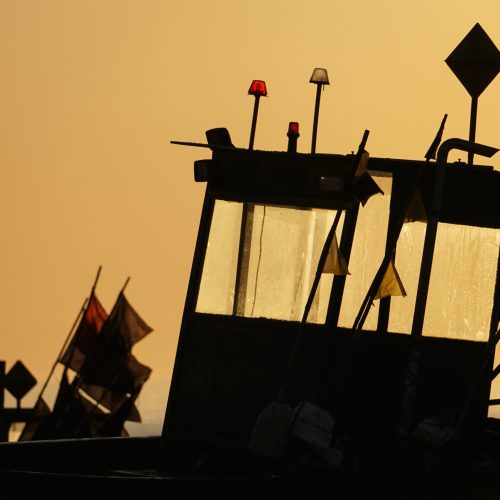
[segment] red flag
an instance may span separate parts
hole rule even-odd
[[[88,305],[77,329],[69,345],[64,353],[59,359],[62,364],[78,372],[79,372],[87,357],[95,352],[98,342],[99,335],[108,316],[104,308],[96,297],[92,292]]]

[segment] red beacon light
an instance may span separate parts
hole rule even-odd
[[[255,98],[254,107],[250,137],[249,146],[249,150],[253,149],[258,110],[260,98],[262,96],[267,96],[267,92],[266,83],[261,80],[253,80],[248,91],[248,95],[253,95]]]
[[[298,137],[300,136],[299,131],[299,123],[297,122],[289,122],[289,124],[287,136],[290,137]]]
[[[297,122],[289,122],[288,133],[287,131],[288,141],[288,150],[286,150],[290,153],[296,153],[297,151],[297,141],[300,134],[299,133],[299,123]]]
[[[267,96],[267,90],[265,81],[259,80],[253,80],[248,91],[248,94],[260,97],[261,96]]]

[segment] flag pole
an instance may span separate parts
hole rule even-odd
[[[76,327],[86,310],[86,308],[89,302],[89,298],[85,298],[81,308],[71,328],[55,361],[43,386],[37,399],[36,403],[38,403],[47,387],[48,383],[54,372],[58,362],[64,351],[69,343],[70,339],[73,334]],[[94,283],[91,290],[91,297],[94,292],[101,272],[102,266],[99,266]]]
[[[321,278],[324,265],[337,228],[343,211],[347,202],[344,202],[337,211],[332,225],[324,243],[319,259],[315,276],[303,313],[297,334],[290,354],[288,359],[280,389],[278,394],[277,401],[282,402],[286,400],[288,387],[291,379],[293,369],[295,369],[296,364],[303,338],[308,316]],[[353,160],[352,170],[350,175],[352,183],[357,168],[362,157],[368,139],[369,131],[365,130],[356,155]]]
[[[97,272],[96,277],[94,281],[94,283],[91,290],[91,296],[94,294],[95,290],[96,287],[99,279],[102,268],[102,266],[100,265]]]
[[[72,326],[67,337],[66,338],[53,366],[47,379],[43,387],[39,397],[40,398],[48,384],[48,382],[53,373],[58,362],[64,351],[69,343],[71,337],[79,321],[85,312],[87,307],[89,303],[89,298],[86,298],[81,308],[79,313]],[[93,295],[99,279],[102,266],[99,266],[91,291],[90,298]]]
[[[131,278],[129,275],[126,280],[122,288],[119,293],[119,295],[123,294]]]
[[[98,268],[94,282],[92,286],[90,294],[90,298],[86,299],[86,303],[84,305],[83,309],[82,314],[86,314],[86,308],[89,306],[91,298],[94,296],[96,287],[99,279],[102,268],[101,264]],[[61,351],[57,359],[59,360],[66,346],[69,341],[69,336],[67,337],[65,345]],[[70,357],[70,362],[72,361],[74,350],[74,346],[73,348]],[[64,372],[65,373],[67,372],[68,366],[65,365]]]
[[[87,308],[90,303],[90,299],[94,295],[95,291],[100,275],[102,269],[102,265],[99,265],[91,290],[90,294],[90,298],[86,298],[78,316],[74,323],[70,332],[66,339],[64,344],[58,355],[47,380],[39,396],[39,400],[43,392],[48,384],[48,382],[54,371],[59,361],[70,341],[72,335],[77,325],[87,311]],[[72,385],[78,386],[78,373],[72,381]],[[66,375],[68,368],[65,364],[63,374]],[[71,352],[70,361],[71,361],[74,351],[74,347]],[[60,425],[60,418],[57,423],[56,428]],[[67,412],[67,406],[65,410]]]
[[[373,299],[381,283],[387,268],[395,253],[400,231],[404,222],[404,217],[416,191],[418,190],[418,184],[424,169],[420,166],[417,171],[408,195],[403,205],[396,223],[393,236],[386,248],[386,253],[361,306],[352,328],[355,331],[361,331],[374,299]],[[425,154],[426,164],[431,159],[435,159],[442,137],[448,114],[444,114],[438,131],[431,145]]]
[[[84,313],[88,302],[88,298],[85,298],[81,308],[68,334],[58,355],[42,388],[35,404],[39,402],[45,390],[48,385],[48,383],[54,372],[58,362],[65,349],[68,344],[71,337],[76,327]]]

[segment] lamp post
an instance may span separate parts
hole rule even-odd
[[[329,80],[327,70],[323,68],[315,68],[309,81],[311,83],[317,84],[314,115],[312,136],[311,153],[315,153],[316,147],[317,128],[318,124],[320,101],[321,95],[321,91],[324,85],[329,85]]]
[[[246,292],[248,273],[248,269],[250,254],[250,246],[253,229],[254,208],[254,204],[250,203],[243,203],[242,210],[240,233],[237,262],[236,270],[234,299],[233,306],[233,315],[243,315],[245,310]],[[267,96],[267,92],[266,83],[261,80],[253,80],[247,93],[255,97],[249,144],[248,150],[253,150],[257,118],[258,114],[259,102],[261,96]]]
[[[267,96],[267,92],[266,83],[261,80],[253,80],[249,89],[248,92],[249,95],[253,95],[255,97],[253,114],[251,128],[249,146],[248,150],[253,150],[253,146],[254,142],[256,125],[259,106],[260,96]]]

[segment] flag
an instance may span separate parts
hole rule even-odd
[[[152,372],[151,368],[140,363],[132,353],[124,353],[116,351],[115,346],[108,344],[92,361],[83,365],[81,373],[82,379],[85,383],[98,386],[122,393],[132,393],[139,387],[146,382]]]
[[[369,156],[368,151],[363,151],[352,181],[352,189],[355,200],[356,198],[364,206],[370,197],[378,193],[384,193],[370,175],[367,168]]]
[[[135,402],[140,392],[140,388],[129,396],[116,411],[106,416],[102,426],[99,431],[99,435],[103,437],[128,436],[128,433],[124,426],[126,421],[136,421],[140,422],[140,418]]]
[[[45,439],[83,438],[92,436],[92,423],[88,417],[85,403],[79,393],[74,383],[68,382],[67,372],[64,370],[52,412],[47,418],[47,429],[48,435]]]
[[[151,372],[150,368],[140,363],[131,352],[133,345],[149,334],[152,330],[131,306],[122,291],[119,296],[111,313],[103,325],[92,356],[87,356],[80,370],[81,382],[87,384],[99,386],[116,392],[131,393],[148,379]]]
[[[396,269],[392,260],[390,260],[388,266],[378,290],[375,296],[374,295],[374,300],[389,296],[403,296],[403,297],[407,295],[398,273]]]
[[[417,221],[422,222],[427,222],[428,219],[425,207],[420,190],[417,188],[408,207],[404,220],[405,223]]]
[[[326,258],[322,272],[325,273],[337,275],[349,275],[348,267],[345,259],[339,250],[336,235],[334,235],[329,251]]]
[[[17,441],[30,441],[39,439],[43,439],[50,436],[44,436],[44,428],[46,419],[50,413],[50,409],[44,400],[40,396],[33,409],[31,419],[27,421]]]
[[[143,320],[129,303],[122,291],[119,296],[111,314],[104,327],[105,331],[102,335],[111,335],[116,338],[116,342],[120,343],[125,351],[130,351],[133,345],[152,332],[152,328]]]
[[[59,362],[75,371],[79,372],[85,362],[86,358],[94,353],[97,347],[100,333],[108,316],[104,308],[94,293],[92,294],[84,314],[72,339],[66,350],[59,359]]]
[[[101,386],[82,383],[79,386],[80,391],[84,393],[111,413],[115,412],[130,396],[125,393],[113,391],[107,388]],[[129,416],[128,420],[140,422],[141,418],[136,407]]]
[[[445,114],[443,118],[439,129],[431,145],[425,155],[426,160],[428,161],[431,159],[435,159],[437,151],[441,142],[442,137],[446,120],[447,118],[447,114]]]

